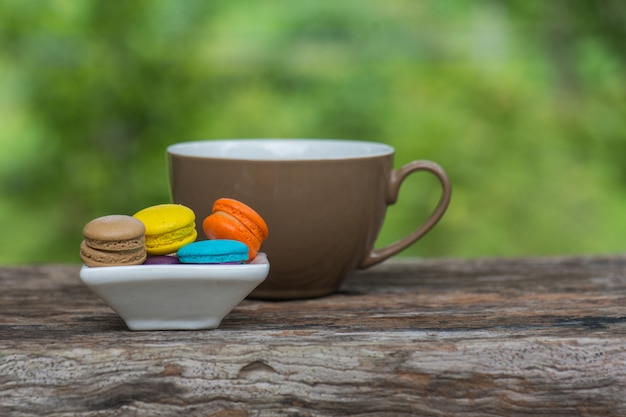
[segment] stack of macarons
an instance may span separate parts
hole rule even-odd
[[[162,204],[148,207],[139,211],[132,216],[118,215],[106,216],[92,220],[83,229],[84,240],[81,244],[81,259],[89,267],[148,264],[200,263],[205,264],[245,263],[254,259],[268,234],[267,225],[258,213],[243,203],[234,199],[222,198],[214,202],[211,214],[203,220],[203,228],[208,240],[196,241],[198,234],[195,227],[196,214],[189,208],[179,204]]]
[[[147,254],[145,246],[145,228],[142,222],[130,216],[124,215],[111,215],[93,219],[84,226],[83,233],[84,238],[80,246],[80,257],[85,264],[92,267],[107,266],[138,265],[146,261]]]
[[[258,213],[248,206],[241,202],[230,198],[222,198],[215,201],[212,208],[212,213],[203,220],[203,229],[208,239],[230,239],[240,241],[246,244],[249,249],[249,259],[254,259],[263,241],[267,238],[268,232],[268,228],[264,220]]]

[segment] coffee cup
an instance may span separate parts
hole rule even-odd
[[[425,160],[416,160],[397,169],[393,166],[394,148],[386,144],[366,141],[317,139],[228,139],[176,143],[167,148],[172,202],[188,206],[195,212],[199,239],[206,238],[202,228],[202,220],[211,213],[213,201],[223,197],[234,198],[250,206],[264,218],[270,233],[260,249],[266,253],[270,263],[270,272],[266,280],[253,291],[250,297],[265,299],[292,299],[318,297],[334,293],[345,278],[356,270],[370,267],[387,259],[408,247],[422,237],[440,220],[447,208],[451,197],[450,181],[444,170],[436,163]],[[387,207],[396,202],[401,184],[409,174],[420,171],[432,173],[440,182],[442,189],[441,196],[434,210],[423,224],[398,241],[381,248],[373,247],[383,223]]]

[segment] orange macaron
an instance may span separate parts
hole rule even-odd
[[[263,242],[268,237],[268,228],[262,217],[255,211],[245,204],[237,200],[229,198],[220,198],[214,202],[211,214],[204,219],[203,224],[203,229],[208,239],[228,239],[237,240],[246,244],[249,249],[249,259],[251,260],[255,258]]]

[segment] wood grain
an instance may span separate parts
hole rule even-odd
[[[317,416],[485,415],[626,416],[626,257],[604,257],[391,261],[351,277],[336,295],[317,299],[274,302],[245,299],[215,330],[189,331],[133,332],[80,282],[76,265],[49,265],[0,268],[0,416],[257,416],[306,415]]]

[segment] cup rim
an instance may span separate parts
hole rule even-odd
[[[285,138],[249,138],[244,139],[213,139],[181,142],[169,145],[166,150],[168,155],[204,159],[237,160],[270,161],[308,161],[361,159],[374,158],[394,154],[394,148],[387,144],[379,142],[347,139]],[[341,149],[341,153],[333,154],[323,151],[319,153],[314,152],[286,153],[280,151],[295,144],[310,149],[314,148],[326,150],[330,147]],[[261,154],[260,150],[262,146],[268,152]],[[249,150],[256,146],[256,153]]]

